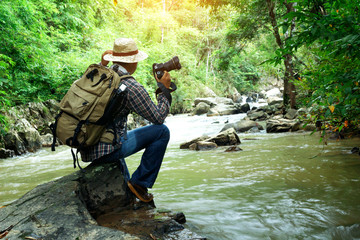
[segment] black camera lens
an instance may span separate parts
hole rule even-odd
[[[181,69],[181,65],[178,56],[176,56],[174,57],[168,61],[164,63],[154,63],[153,66],[153,70],[156,75],[158,78],[159,79],[163,76],[164,72],[165,71],[169,72],[173,70],[177,70]]]

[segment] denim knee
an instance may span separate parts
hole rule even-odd
[[[161,138],[163,138],[165,140],[169,141],[170,137],[170,130],[168,128],[165,124],[160,124],[162,125],[156,125],[159,126],[161,131],[162,131]]]

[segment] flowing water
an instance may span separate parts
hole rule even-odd
[[[225,146],[212,150],[199,152],[179,149],[179,143],[204,135],[211,135],[219,132],[226,122],[233,122],[245,117],[241,114],[221,117],[188,116],[179,115],[168,118],[166,122],[171,132],[170,142],[158,179],[151,191],[155,196],[155,202],[158,208],[163,208],[184,212],[187,218],[187,224],[190,229],[210,239],[360,239],[360,155],[350,153],[353,146],[360,146],[360,139],[330,140],[327,145],[320,144],[318,134],[295,133],[268,134],[264,132],[248,134],[240,134],[242,152],[224,152]],[[63,145],[55,153],[46,148],[36,153],[4,160],[0,160],[0,205],[8,204],[39,184],[55,179],[75,171],[72,167],[71,151]],[[141,152],[127,158],[129,170],[133,172],[139,162]]]

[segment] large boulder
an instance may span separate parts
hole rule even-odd
[[[40,185],[9,205],[0,209],[0,218],[1,226],[0,231],[9,228],[10,230],[6,238],[11,239],[123,239],[131,240],[140,239],[148,239],[152,234],[155,238],[164,239],[169,234],[180,236],[184,228],[179,222],[184,223],[185,219],[184,214],[175,214],[170,211],[166,213],[156,210],[153,202],[149,204],[137,202],[126,187],[123,176],[117,163],[109,163],[98,165],[90,165],[82,171],[78,171],[54,181]],[[180,237],[172,239],[191,239],[200,237],[187,230],[184,238]],[[123,216],[118,224],[114,224],[114,216]],[[131,227],[132,231],[122,228],[125,225]]]
[[[300,123],[297,119],[293,120],[286,119],[280,118],[282,119],[271,119],[267,121],[266,125],[266,129],[267,133],[271,133],[288,132],[298,131],[300,128]]]
[[[206,98],[195,98],[194,103],[195,107],[194,114],[198,115],[203,114],[207,109],[207,116],[218,116],[235,114],[240,113],[240,106],[239,104],[235,104],[233,100],[229,98],[222,97],[208,98],[210,97]]]
[[[249,120],[256,121],[263,121],[270,118],[269,114],[265,113],[267,112],[262,111],[258,111],[254,110],[256,111],[250,111],[247,113],[247,117]]]
[[[13,157],[15,154],[16,153],[12,150],[1,148],[0,149],[0,159],[2,158],[6,158]]]
[[[206,136],[193,139],[193,140],[183,143],[180,145],[180,149],[188,149],[188,148],[192,150],[206,150],[215,148],[218,146],[222,146],[237,145],[241,143],[241,142],[233,127],[231,128],[224,131],[223,131],[212,137],[206,137]]]
[[[24,153],[26,153],[26,149],[25,144],[24,142],[16,131],[12,129],[13,130],[11,130],[5,134],[4,139],[3,137],[4,141],[5,148],[14,151],[15,155],[20,155]]]
[[[221,131],[221,132],[231,128],[235,129],[236,132],[245,132],[249,130],[254,128],[254,127],[258,129],[259,130],[263,130],[264,128],[258,122],[250,120],[241,120],[234,123],[229,123],[225,125]]]
[[[214,112],[219,113],[217,114],[221,116],[226,115],[230,115],[240,113],[239,107],[238,106],[234,104],[229,104],[221,103],[219,104],[218,104],[210,110],[212,110]],[[211,114],[213,114],[212,112]],[[209,114],[208,116],[210,116]]]
[[[192,145],[194,143],[202,141],[206,141],[204,140],[211,138],[208,136],[203,136],[196,138],[189,141],[185,142],[181,144],[180,145],[180,149],[189,149],[190,145]]]
[[[208,113],[208,112],[210,109],[210,105],[208,105],[208,104],[204,102],[199,102],[201,103],[198,103],[194,109],[193,114],[196,115],[200,115]]]
[[[217,105],[216,98],[213,98],[209,97],[207,98],[196,98],[194,101],[194,105],[197,106],[200,102],[204,102],[205,103],[211,107],[215,106]]]
[[[15,129],[17,129],[18,134],[21,138],[25,144],[26,149],[30,152],[34,152],[42,147],[42,143],[41,138],[39,133],[26,119],[22,118],[23,119],[19,119],[15,125]]]
[[[241,142],[234,128],[231,128],[221,132],[215,136],[211,138],[206,140],[206,141],[215,143],[219,146],[237,145],[241,143]]]
[[[217,144],[213,142],[204,141],[201,141],[193,143],[189,146],[190,151],[191,150],[198,150],[196,151],[203,150],[208,150],[213,149],[218,147],[218,145]]]
[[[295,109],[288,109],[284,117],[287,119],[291,119],[290,120],[297,118],[295,117],[298,117],[298,111]]]

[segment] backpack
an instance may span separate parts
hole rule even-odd
[[[118,106],[119,100],[126,95],[126,85],[120,84],[123,79],[128,78],[133,76],[127,75],[119,76],[115,71],[104,66],[96,64],[92,64],[87,69],[81,78],[75,81],[63,98],[60,103],[60,112],[55,118],[55,123],[50,126],[53,134],[53,138],[52,151],[55,151],[56,137],[63,143],[78,150],[83,150],[101,141],[116,144],[116,131],[105,131],[113,121],[115,116],[121,111],[124,106]],[[74,167],[76,167],[75,162],[77,158],[72,150],[74,161]]]

